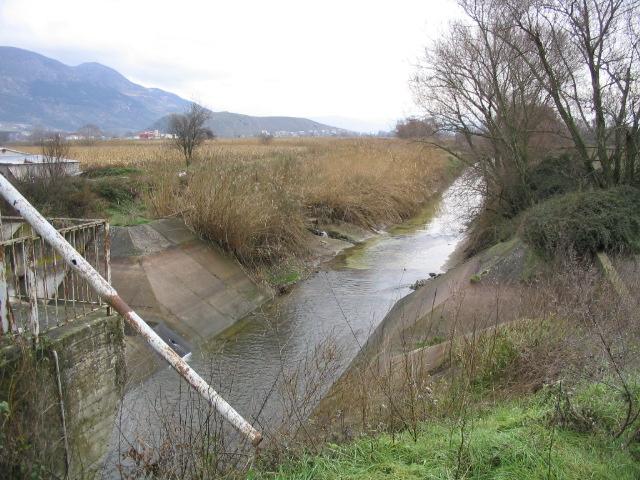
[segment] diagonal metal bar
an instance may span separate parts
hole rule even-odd
[[[4,176],[0,174],[0,194],[31,226],[39,235],[55,249],[72,269],[89,283],[95,292],[99,295],[125,319],[151,346],[159,354],[197,391],[239,431],[251,441],[256,447],[262,440],[261,434],[234,409],[167,344],[157,335],[155,331],[124,302],[115,290],[65,239],[20,193]]]

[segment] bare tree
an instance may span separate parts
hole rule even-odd
[[[87,139],[98,139],[104,136],[104,134],[101,129],[97,126],[93,124],[86,124],[77,130],[78,135],[85,137]]]
[[[211,117],[211,112],[207,109],[201,106],[196,103],[192,103],[187,111],[183,114],[171,116],[169,126],[169,131],[173,136],[173,140],[175,147],[181,151],[185,158],[188,167],[190,164],[195,150],[205,139],[213,137],[213,132],[204,126]]]
[[[571,136],[576,154],[602,186],[637,182],[638,156],[640,140],[640,1],[633,0],[498,0],[509,19],[510,27],[499,33],[506,40],[513,30],[524,34],[528,42],[520,45],[507,40],[510,46],[527,60],[531,77],[544,88]]]
[[[409,117],[403,120],[399,120],[396,125],[395,134],[398,138],[409,139],[413,139],[430,138],[434,136],[437,130],[437,125],[431,118],[423,118]]]
[[[533,140],[546,133],[545,129],[554,117],[548,93],[536,82],[531,81],[530,67],[538,60],[533,56],[525,59],[523,54],[511,46],[526,43],[526,36],[513,29],[508,29],[498,8],[489,1],[460,0],[472,23],[459,21],[452,24],[448,34],[435,41],[426,51],[412,85],[417,102],[446,135],[432,142],[475,169],[484,180],[484,193],[506,213],[514,212],[531,203],[527,174],[531,163],[545,153],[539,146],[532,148]]]
[[[527,176],[530,166],[545,154],[558,148],[568,148],[574,159],[579,160],[595,183],[604,187],[624,183],[637,183],[640,178],[640,0],[457,0],[468,18],[452,24],[448,35],[439,39],[427,49],[413,84],[417,100],[444,131],[450,132],[458,143],[433,142],[475,167],[485,180],[486,194],[495,198],[506,207],[513,205],[516,211],[531,202]]]
[[[57,133],[42,140],[40,143],[43,160],[43,169],[44,173],[43,178],[44,182],[50,185],[55,183],[61,178],[66,175],[65,161],[69,156],[69,144],[61,134]]]

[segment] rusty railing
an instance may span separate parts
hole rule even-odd
[[[0,319],[3,333],[30,333],[36,338],[41,333],[101,309],[109,308],[102,298],[92,289],[87,281],[67,266],[60,254],[48,243],[21,217],[1,216],[0,221],[0,299],[5,299],[0,310]],[[85,257],[91,266],[110,282],[109,225],[106,220],[55,218],[48,220],[71,246]]]

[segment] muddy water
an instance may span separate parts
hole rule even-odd
[[[312,385],[318,388],[300,411],[307,414],[331,384],[344,370],[394,303],[411,292],[410,286],[417,280],[428,278],[430,273],[441,273],[448,259],[464,235],[465,221],[481,201],[477,195],[464,193],[466,180],[460,177],[442,195],[414,219],[347,250],[293,290],[289,295],[278,299],[261,311],[248,317],[223,334],[213,339],[194,352],[190,364],[212,383],[239,412],[265,428],[276,424],[289,413],[282,394],[282,379],[290,379],[293,372],[298,372],[294,390],[298,393]],[[184,408],[185,385],[174,372],[166,368],[129,393],[124,403],[122,429],[126,436],[147,435],[158,427],[157,411],[149,407],[151,401],[165,414],[173,408]]]

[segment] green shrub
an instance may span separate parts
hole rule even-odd
[[[86,180],[80,177],[63,177],[53,180],[44,180],[40,178],[32,178],[17,182],[16,187],[43,215],[50,217],[63,217],[86,218],[101,216],[104,209],[104,202],[91,187]]]
[[[140,189],[138,182],[127,178],[113,177],[106,177],[95,181],[93,184],[93,188],[98,195],[112,204],[124,204],[133,202],[139,195]]]
[[[563,155],[556,157],[547,157],[540,162],[528,168],[526,174],[528,189],[523,189],[522,184],[513,178],[506,177],[502,180],[499,195],[495,194],[487,198],[483,209],[470,226],[467,244],[467,254],[472,255],[497,243],[506,241],[514,236],[521,221],[522,214],[530,206],[555,196],[564,194],[578,190],[586,183],[586,174],[579,162],[567,155]]]
[[[83,176],[68,177],[64,176],[54,179],[31,178],[17,182],[16,187],[31,203],[47,217],[100,218],[108,217],[113,219],[115,224],[136,224],[146,220],[140,197],[147,185],[138,178],[110,176],[99,177],[94,179]]]
[[[120,166],[96,167],[90,167],[86,169],[81,175],[88,178],[94,178],[107,177],[137,175],[142,173],[143,170],[129,166],[122,165]]]
[[[509,369],[517,360],[519,356],[519,351],[514,338],[509,330],[498,330],[493,333],[481,336],[478,341],[478,350],[477,354],[478,368],[474,372],[475,376],[472,380],[472,384],[480,390],[489,388],[502,379]]]
[[[527,176],[533,198],[536,203],[554,196],[568,193],[577,190],[580,186],[580,178],[584,176],[584,171],[580,164],[567,155],[563,155],[556,157],[548,157],[529,169]]]
[[[621,186],[610,189],[571,193],[554,197],[533,207],[528,213],[523,223],[523,234],[525,241],[540,252],[548,256],[552,256],[561,251],[572,250],[581,256],[594,253],[602,250],[610,252],[623,251],[640,251],[640,190],[627,186]]]

